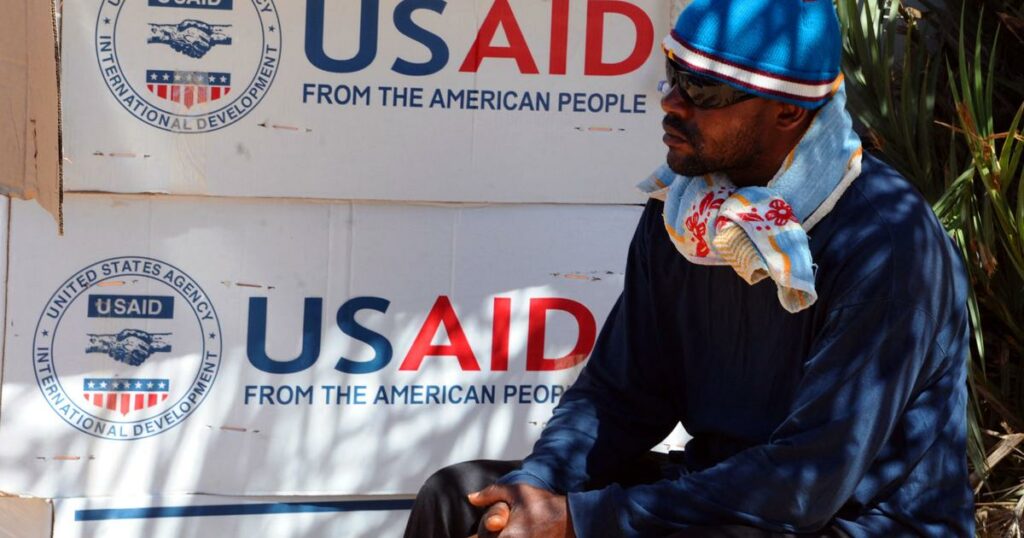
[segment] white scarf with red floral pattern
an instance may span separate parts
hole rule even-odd
[[[814,266],[806,233],[830,211],[846,189],[860,173],[861,151],[860,139],[852,129],[852,121],[845,108],[846,90],[841,84],[830,102],[818,111],[813,122],[775,177],[764,187],[736,188],[725,175],[715,174],[699,177],[679,176],[663,165],[638,186],[642,191],[665,202],[664,219],[666,230],[679,252],[693,263],[704,265],[729,265],[750,285],[769,277],[776,282],[780,303],[788,312],[795,313],[812,305],[817,299],[814,283]]]

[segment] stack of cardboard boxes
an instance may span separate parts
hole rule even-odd
[[[559,397],[579,372],[621,288],[626,251],[644,199],[632,186],[661,159],[657,85],[662,67],[657,42],[674,6],[665,0],[556,0],[540,3],[476,0],[459,3],[382,0],[65,0],[61,8],[61,90],[64,162],[63,236],[50,213],[34,202],[15,199],[2,209],[6,314],[0,399],[0,492],[0,529],[18,536],[394,536],[400,534],[411,499],[424,479],[442,465],[474,458],[520,458],[528,452]]]

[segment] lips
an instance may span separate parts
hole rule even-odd
[[[668,145],[688,144],[689,140],[680,131],[680,130],[671,125],[672,121],[667,115],[662,122],[662,126],[664,131],[663,141]]]
[[[688,144],[687,140],[667,131],[663,136],[663,142],[667,145],[673,146],[676,145]]]
[[[675,131],[666,128],[663,137],[663,141],[666,145],[673,146],[678,145],[689,144],[689,140],[682,136]]]

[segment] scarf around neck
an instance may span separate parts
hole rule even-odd
[[[664,164],[637,186],[645,193],[664,202],[664,221],[669,237],[679,252],[690,262],[702,265],[729,265],[750,285],[769,277],[776,282],[780,304],[791,314],[810,307],[817,299],[814,283],[815,268],[810,251],[807,232],[829,212],[860,172],[862,150],[859,136],[852,130],[852,120],[845,107],[846,99],[845,87],[840,83],[832,99],[818,111],[811,125],[768,185],[737,188],[725,175],[716,174],[694,177],[677,175]]]

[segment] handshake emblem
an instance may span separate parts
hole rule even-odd
[[[150,33],[147,43],[152,44],[166,44],[176,51],[196,59],[201,58],[215,45],[230,45],[233,39],[226,33],[230,25],[215,25],[192,19],[187,19],[177,24],[166,24],[150,23]]]
[[[84,352],[89,353],[103,353],[118,361],[134,366],[138,366],[145,362],[155,352],[171,352],[172,345],[163,339],[171,333],[149,333],[143,330],[131,329],[125,329],[116,334],[88,334],[89,345]]]

